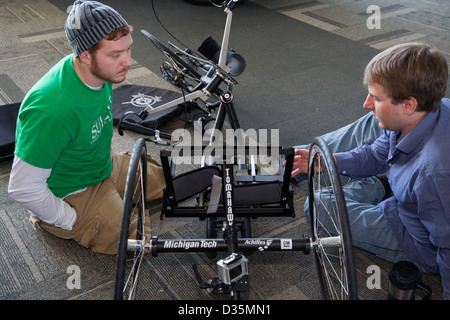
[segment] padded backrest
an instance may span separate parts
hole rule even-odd
[[[0,106],[0,163],[7,161],[12,160],[15,146],[15,134],[17,118],[21,103],[13,103],[15,104],[4,105]]]
[[[283,151],[286,157],[286,163],[283,175],[283,181],[276,180],[267,182],[247,183],[234,185],[233,200],[234,205],[240,206],[273,204],[286,205],[292,196],[292,190],[289,185],[294,154],[293,149],[287,149]],[[166,180],[166,200],[172,205],[178,203],[204,191],[212,185],[212,180],[214,175],[222,177],[222,171],[216,166],[208,166],[196,169],[173,177],[169,161],[170,151],[165,150],[161,152],[161,160]]]
[[[214,175],[221,176],[221,171],[218,167],[210,166],[199,168],[192,171],[175,176],[172,180],[176,202],[180,202],[201,192],[206,190],[212,183],[212,178]]]
[[[255,205],[276,204],[281,202],[282,190],[282,183],[278,181],[272,181],[274,182],[269,182],[237,185],[234,187],[233,200],[234,205]]]

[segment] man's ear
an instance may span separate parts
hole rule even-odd
[[[91,56],[88,51],[85,51],[83,52],[78,56],[83,63],[90,65],[91,63]]]
[[[404,110],[406,114],[410,114],[414,113],[417,109],[417,103],[418,105],[416,98],[415,98],[411,96],[408,98],[403,102],[404,106]]]

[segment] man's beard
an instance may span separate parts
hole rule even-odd
[[[115,84],[123,82],[126,79],[118,80],[117,80],[110,75],[106,74],[100,69],[96,60],[96,57],[94,56],[91,62],[90,68],[90,72],[96,77],[106,82],[110,82]],[[119,71],[117,74],[124,72],[128,70],[128,67],[124,69]]]

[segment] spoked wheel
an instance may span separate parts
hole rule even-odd
[[[352,300],[357,299],[356,271],[353,254],[351,234],[348,218],[346,204],[334,159],[325,141],[321,138],[315,138],[310,146],[309,163],[309,209],[312,232],[312,238],[319,278],[324,300]]]
[[[128,170],[124,196],[121,226],[120,230],[116,266],[116,274],[114,298],[118,300],[135,298],[138,282],[140,268],[145,254],[145,244],[149,239],[149,217],[146,217],[145,201],[145,197],[147,170],[147,153],[146,144],[144,139],[138,139],[135,145],[131,157]],[[147,230],[146,227],[146,219],[147,221]]]

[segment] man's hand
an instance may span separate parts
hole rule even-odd
[[[296,149],[293,163],[293,167],[294,169],[291,174],[291,178],[292,178],[302,173],[308,173],[309,167],[309,150],[303,149]],[[323,171],[327,168],[326,167],[322,162],[323,161],[321,156],[320,154],[316,157],[315,162],[315,170],[316,172]],[[333,154],[334,161],[336,162],[336,158]]]
[[[309,150],[301,149],[297,149],[296,151],[295,149],[295,154],[293,164],[293,168],[296,170],[293,170],[291,174],[291,179],[299,174],[308,172],[308,168]]]

